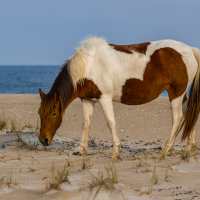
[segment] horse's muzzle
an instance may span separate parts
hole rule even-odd
[[[48,146],[49,144],[49,142],[47,138],[43,138],[45,139],[39,137],[39,141],[45,146]]]

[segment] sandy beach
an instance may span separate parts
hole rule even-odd
[[[57,132],[54,142],[49,147],[45,148],[38,144],[29,145],[26,141],[37,138],[39,123],[37,111],[39,106],[40,100],[39,95],[30,95],[2,94],[0,97],[0,118],[1,122],[0,145],[0,199],[5,200],[50,200],[48,199],[57,200],[101,199],[153,200],[195,200],[200,199],[200,153],[198,149],[192,154],[190,158],[186,158],[183,148],[184,144],[180,142],[180,138],[178,138],[171,154],[164,160],[160,160],[160,151],[163,144],[169,136],[171,125],[171,120],[170,105],[167,97],[161,97],[150,103],[140,106],[127,106],[115,103],[114,105],[118,131],[122,144],[121,153],[121,160],[117,161],[112,161],[111,157],[112,151],[112,139],[108,129],[100,105],[96,105],[90,133],[90,138],[89,151],[87,156],[82,157],[76,154],[81,135],[82,119],[82,110],[81,103],[78,99],[72,103],[66,111],[62,125]],[[199,133],[197,135],[197,144],[199,147]],[[198,122],[196,129],[198,133],[200,123]]]

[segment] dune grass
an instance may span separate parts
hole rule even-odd
[[[89,188],[91,191],[96,188],[96,190],[93,197],[93,200],[95,199],[101,190],[102,189],[110,190],[114,190],[115,189],[114,185],[118,183],[118,176],[117,171],[114,165],[113,164],[106,167],[105,168],[105,173],[102,171],[98,171],[97,175],[91,174],[92,176],[92,178],[89,183]]]
[[[14,176],[4,176],[0,178],[0,186],[5,186],[10,187],[14,185],[18,185],[17,184],[16,180],[12,177]]]
[[[53,189],[59,189],[59,186],[64,182],[70,183],[69,178],[69,165],[68,163],[70,162],[66,161],[62,169],[61,170],[57,170],[56,171],[55,166],[56,165],[52,164],[51,171],[51,176],[49,180],[48,186],[48,190]]]
[[[0,122],[0,131],[6,128],[7,124],[7,122],[6,121],[1,119]]]
[[[157,169],[156,165],[154,165],[150,179],[147,187],[144,192],[143,190],[140,194],[141,195],[145,195],[143,194],[147,195],[150,195],[153,191],[153,187],[158,184],[159,180],[159,177],[157,173]]]

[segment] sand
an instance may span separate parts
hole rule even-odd
[[[173,151],[165,160],[160,160],[160,151],[163,144],[169,135],[171,127],[171,119],[170,106],[167,97],[161,97],[150,103],[140,106],[127,106],[119,104],[114,104],[117,123],[118,132],[122,142],[121,155],[122,160],[116,161],[111,161],[112,145],[112,139],[105,122],[103,114],[99,105],[96,104],[90,136],[89,155],[82,157],[76,154],[81,135],[82,119],[82,108],[79,100],[72,103],[66,111],[62,125],[57,132],[54,142],[47,149],[40,145],[37,139],[39,124],[37,110],[39,106],[40,100],[37,95],[17,95],[13,94],[5,95],[0,95],[0,121],[6,121],[6,127],[0,132],[0,199],[5,200],[45,200],[49,199],[56,200],[102,199],[153,200],[191,200],[195,200],[200,199],[200,153],[198,149],[188,160],[182,150],[184,144],[180,143],[180,138],[178,138]],[[66,173],[65,179],[55,186],[55,177],[57,177],[64,168]],[[200,126],[198,122],[197,128],[197,133]],[[199,147],[199,134],[197,143]],[[113,176],[108,174],[113,172]]]

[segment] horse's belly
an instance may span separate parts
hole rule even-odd
[[[120,100],[121,103],[129,105],[138,105],[146,103],[151,101],[159,96],[164,89],[163,84],[154,84],[150,85],[145,82],[138,79],[134,79],[128,79],[122,88],[122,94]]]

